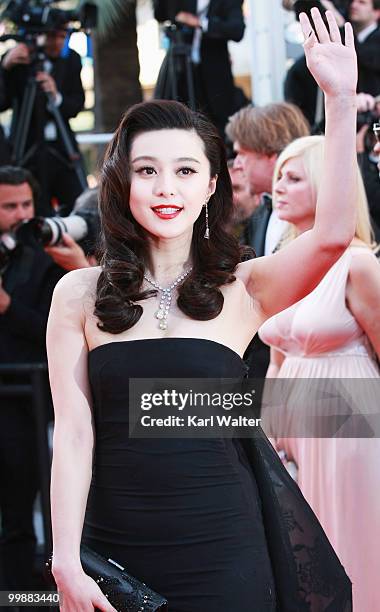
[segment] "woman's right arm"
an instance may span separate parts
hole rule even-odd
[[[59,281],[54,292],[47,330],[47,343],[50,381],[54,406],[55,418],[51,488],[51,504],[53,539],[53,557],[52,572],[62,597],[61,610],[68,612],[89,612],[96,608],[109,612],[114,610],[95,582],[83,572],[80,560],[80,544],[87,499],[92,473],[92,457],[94,446],[94,435],[91,406],[91,398],[87,370],[87,346],[84,334],[84,304],[89,301],[90,287],[95,277],[93,270],[78,270],[65,276]]]

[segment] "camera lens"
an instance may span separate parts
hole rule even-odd
[[[65,230],[65,226],[62,219],[58,217],[54,218],[49,218],[37,217],[34,224],[33,231],[34,236],[36,240],[44,246],[55,246],[60,242],[62,235]]]

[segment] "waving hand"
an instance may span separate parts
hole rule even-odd
[[[319,86],[326,95],[352,94],[356,92],[357,78],[357,61],[355,52],[353,32],[351,24],[345,23],[345,43],[342,42],[340,32],[332,12],[326,10],[326,16],[329,28],[327,28],[318,9],[312,8],[311,12],[315,27],[315,32],[306,13],[301,13],[300,21],[305,39],[304,48],[308,68]]]
[[[356,133],[356,102],[357,62],[351,25],[345,24],[345,43],[342,42],[339,29],[332,13],[326,12],[328,28],[324,23],[318,10],[313,8],[311,13],[314,24],[315,32],[310,21],[304,13],[299,16],[305,38],[304,48],[308,68],[325,95],[325,113],[326,123],[323,168],[317,197],[314,224],[276,254],[240,264],[241,269],[248,272],[245,280],[248,292],[255,300],[264,318],[288,307],[314,289],[329,269],[342,254],[351,241],[355,233],[357,188]]]

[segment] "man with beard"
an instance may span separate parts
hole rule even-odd
[[[36,191],[36,185],[31,173],[21,168],[5,166],[0,169],[0,365],[39,362],[45,361],[45,332],[52,293],[56,283],[64,273],[38,245],[16,244],[15,248],[9,249],[14,233],[22,222],[29,220],[34,216],[34,199]],[[34,590],[33,569],[36,541],[33,524],[33,507],[38,488],[37,457],[33,408],[29,397],[8,397],[1,400],[0,415],[0,508],[1,520],[0,561],[4,575],[3,590]],[[0,384],[23,383],[24,379],[0,375]]]

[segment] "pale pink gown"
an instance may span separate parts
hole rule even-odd
[[[353,583],[353,594],[354,612],[380,612],[380,438],[299,438],[277,438],[277,444],[298,467],[297,481],[304,495],[319,519],[328,537]],[[314,291],[296,304],[266,321],[258,332],[264,342],[285,354],[285,358],[277,378],[379,378],[380,374],[366,335],[346,306],[345,291],[351,258],[362,252],[373,258],[373,254],[368,248],[351,246],[329,271]],[[287,405],[286,410],[292,412],[292,406]],[[380,406],[380,397],[375,400]],[[263,419],[265,430],[265,413]]]

